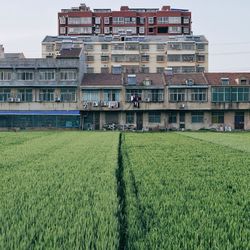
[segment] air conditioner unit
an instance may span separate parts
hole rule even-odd
[[[103,104],[104,108],[105,107],[109,106],[109,102],[108,101],[104,101]]]
[[[61,102],[61,98],[60,97],[56,97],[55,100],[55,102]]]
[[[145,102],[150,102],[152,100],[149,98],[145,98]]]
[[[21,98],[15,98],[14,101],[17,102],[21,102]]]
[[[93,107],[98,107],[99,105],[99,103],[97,102],[93,102]]]
[[[88,108],[88,102],[83,102],[83,108],[86,109]]]
[[[110,109],[114,109],[119,107],[119,102],[115,101],[109,101],[108,106]]]
[[[11,97],[6,100],[9,102],[14,102],[14,98],[12,97]]]
[[[180,107],[180,109],[184,109],[185,108],[185,104],[181,104]]]

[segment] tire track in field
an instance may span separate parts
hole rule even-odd
[[[117,187],[117,194],[119,205],[118,215],[119,231],[119,250],[127,249],[127,223],[126,202],[126,194],[124,178],[124,171],[123,158],[122,145],[124,138],[124,134],[120,133],[119,137],[118,150],[118,167],[116,171]]]

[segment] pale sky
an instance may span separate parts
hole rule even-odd
[[[195,35],[205,35],[209,42],[209,72],[224,71],[230,72],[235,71],[246,71],[250,72],[250,64],[248,60],[250,53],[250,37],[249,20],[250,0],[242,0],[238,1],[232,0],[171,0],[167,1],[159,0],[136,0],[117,1],[89,0],[84,1],[74,0],[1,0],[0,9],[0,44],[4,44],[5,52],[24,52],[26,57],[41,57],[41,42],[46,35],[57,35],[57,12],[63,8],[78,7],[80,3],[84,3],[92,9],[97,8],[110,8],[118,11],[121,5],[127,5],[132,8],[160,8],[164,5],[169,5],[173,8],[180,8],[189,9],[192,13],[192,29]]]

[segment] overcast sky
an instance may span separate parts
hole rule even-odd
[[[127,5],[132,8],[160,8],[164,5],[169,5],[173,8],[182,8],[189,9],[192,13],[192,29],[195,35],[205,35],[209,42],[209,71],[250,71],[250,64],[248,59],[250,55],[250,37],[249,20],[250,0],[242,0],[238,1],[232,0],[171,0],[167,1],[159,0],[151,1],[153,0],[131,0],[121,1],[86,0],[85,2],[91,9],[98,8],[110,8],[117,11],[121,5]],[[26,57],[41,57],[41,42],[46,35],[57,35],[57,12],[64,8],[77,7],[82,1],[72,0],[44,0],[40,1],[32,0],[1,0],[0,19],[0,44],[4,44],[5,52],[24,52]]]

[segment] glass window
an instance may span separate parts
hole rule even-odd
[[[224,112],[220,111],[215,111],[217,112],[212,112],[212,123],[224,123]]]
[[[39,101],[50,102],[56,101],[55,100],[54,95],[54,91],[56,90],[52,89],[40,89],[39,92]]]
[[[170,101],[173,102],[185,101],[186,99],[186,94],[185,89],[170,89]]]
[[[102,50],[108,50],[108,44],[102,44],[101,47]]]
[[[163,100],[163,90],[155,89],[151,89],[153,90],[145,90],[144,95],[144,101],[149,102],[162,102]]]
[[[118,90],[104,90],[104,99],[105,103],[107,101],[120,101],[120,91]]]
[[[169,123],[177,123],[177,112],[170,112],[169,115]]]
[[[249,88],[245,87],[232,87],[231,90],[231,98],[232,102],[246,102],[250,101],[249,93],[250,94]]]
[[[199,89],[191,89],[191,101],[195,101],[202,102],[207,101],[207,90],[205,89],[201,89],[197,88]]]
[[[51,80],[55,80],[55,71],[39,71],[39,80],[43,80],[47,81]]]
[[[0,73],[0,81],[10,81],[12,78],[12,72],[10,71],[1,70]]]
[[[141,44],[140,47],[141,45],[141,50],[149,50],[149,44]]]
[[[161,113],[158,111],[150,111],[148,114],[148,122],[151,123],[160,123],[161,121]]]
[[[164,62],[165,60],[165,56],[163,55],[157,55],[157,62]]]
[[[132,102],[134,98],[134,97],[138,97],[140,100],[142,97],[142,90],[136,89],[127,89],[126,92],[126,102]]]
[[[61,101],[64,102],[75,102],[76,100],[76,89],[72,88],[65,88],[61,89]]]
[[[212,90],[212,102],[230,102],[231,98],[230,95],[231,95],[230,91],[231,92],[229,87],[213,87]]]
[[[98,102],[100,100],[99,95],[99,91],[93,90],[83,90],[83,101],[90,102]]]
[[[33,72],[29,72],[23,71],[24,72],[20,72],[16,73],[18,74],[17,76],[18,80],[29,81],[33,80],[34,78],[34,74]]]
[[[60,79],[63,80],[67,80],[65,81],[70,80],[76,80],[77,76],[77,75],[76,71],[72,70],[62,70],[60,73]]]
[[[29,88],[25,88],[23,89],[17,89],[17,98],[20,98],[20,101],[25,102],[32,102],[33,98],[32,91],[33,90]]]
[[[127,112],[126,115],[126,123],[134,123],[134,112]]]
[[[8,101],[8,100],[10,97],[11,93],[11,89],[0,88],[0,102],[4,102]]]
[[[192,119],[192,123],[203,123],[204,115],[204,113],[199,111],[194,111],[196,112],[192,112],[191,115]]]

